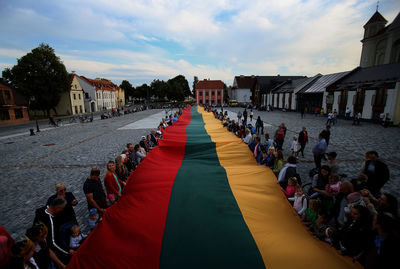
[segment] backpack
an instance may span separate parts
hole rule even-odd
[[[277,140],[278,139],[279,140],[283,140],[284,138],[284,130],[282,129],[281,128],[278,132]]]

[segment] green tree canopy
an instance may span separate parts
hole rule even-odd
[[[168,85],[165,81],[156,79],[158,80],[153,80],[150,86],[152,94],[158,98],[159,99],[163,99],[165,98],[168,91]]]
[[[66,70],[65,66],[60,59],[55,53],[53,48],[46,44],[41,43],[40,46],[34,49],[29,53],[19,59],[18,60],[17,64],[10,69],[8,68],[3,71],[2,75],[4,79],[29,100],[31,101],[30,109],[36,109],[43,110],[48,113],[52,109],[57,113],[55,108],[60,100],[62,93],[70,90],[71,86],[71,77]]]
[[[167,81],[168,85],[167,98],[170,100],[183,101],[185,97],[190,96],[191,92],[190,93],[190,88],[188,82],[184,76],[183,75],[179,75]]]
[[[143,84],[140,86],[136,87],[136,88],[134,92],[134,97],[140,99],[146,99],[150,98],[150,88],[147,84]]]
[[[129,81],[125,80],[123,80],[120,85],[120,89],[121,87],[125,92],[125,99],[128,100],[129,100],[129,97],[134,97],[134,90],[135,90],[134,88]]]

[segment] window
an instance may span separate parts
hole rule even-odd
[[[219,90],[217,93],[217,96],[221,96],[221,92]]]
[[[213,90],[212,92],[212,96],[215,96],[215,92]]]
[[[88,93],[85,93],[85,98],[88,99],[89,99],[89,97]]]
[[[209,96],[209,92],[207,90],[206,92],[206,96]]]
[[[8,110],[0,110],[0,120],[10,120],[10,118]]]
[[[10,91],[6,90],[4,91],[6,100],[10,100],[11,98],[11,96]]]
[[[23,118],[23,114],[22,109],[14,109],[15,117],[16,119],[20,119]]]
[[[79,93],[78,96],[79,100],[81,100],[81,95]]]
[[[80,104],[79,108],[80,106],[80,113],[82,113],[83,112],[82,107]]]
[[[203,92],[201,90],[199,93],[199,96],[202,96],[203,94]]]
[[[76,84],[74,85],[75,89],[77,89],[77,85]]]
[[[76,100],[76,94],[73,94],[73,99]]]
[[[5,104],[2,91],[0,91],[0,105],[4,105]]]

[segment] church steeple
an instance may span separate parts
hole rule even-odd
[[[363,26],[365,30],[364,33],[364,39],[371,37],[375,35],[382,29],[383,29],[388,21],[380,14],[378,10],[377,10],[364,26]]]

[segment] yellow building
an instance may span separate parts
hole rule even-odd
[[[83,90],[78,81],[75,74],[74,74],[72,78],[70,91],[68,92],[63,93],[59,102],[57,106],[56,105],[56,110],[58,115],[74,115],[82,113],[85,113],[84,98],[84,94]]]
[[[123,108],[125,105],[125,93],[123,89],[119,87],[118,86],[115,92],[115,99],[116,97],[115,103],[117,108]]]

